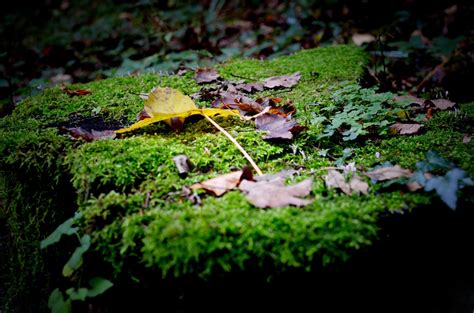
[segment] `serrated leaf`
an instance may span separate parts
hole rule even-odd
[[[139,129],[148,125],[162,121],[166,122],[173,128],[178,129],[172,125],[180,124],[181,125],[187,117],[194,115],[201,115],[211,117],[219,115],[224,117],[231,116],[239,116],[238,111],[234,110],[207,108],[198,109],[191,98],[174,89],[157,87],[149,95],[148,99],[145,103],[144,110],[147,116],[151,117],[143,119],[128,127],[116,131],[116,133],[124,133]],[[175,119],[179,120],[180,123],[175,123]]]

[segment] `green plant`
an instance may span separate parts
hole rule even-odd
[[[331,117],[325,117],[325,128],[318,138],[331,137],[340,134],[344,141],[354,140],[360,136],[372,133],[377,133],[381,135],[387,134],[388,130],[387,126],[394,122],[398,114],[404,110],[405,105],[397,103],[393,100],[394,96],[391,92],[381,93],[377,93],[374,88],[365,89],[356,84],[349,84],[345,83],[340,89],[333,93],[332,98],[334,104],[321,110]]]
[[[80,268],[83,262],[83,254],[88,251],[91,243],[91,239],[90,235],[86,234],[79,238],[78,227],[74,227],[78,220],[82,218],[82,213],[75,213],[75,216],[67,220],[56,228],[48,237],[40,242],[41,250],[60,241],[61,237],[64,235],[78,235],[80,245],[76,249],[68,261],[64,266],[62,272],[64,277],[70,277],[76,270]],[[51,310],[52,313],[67,313],[72,311],[72,301],[83,301],[88,297],[94,297],[101,294],[113,286],[113,283],[106,279],[99,277],[95,277],[89,280],[90,288],[70,288],[65,291],[67,296],[65,297],[59,288],[54,289],[50,295],[48,301],[48,306]]]

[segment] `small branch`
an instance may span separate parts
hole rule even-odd
[[[427,74],[424,78],[416,87],[416,92],[418,93],[429,80],[435,75],[437,71],[445,66],[449,60],[449,58],[446,58],[442,63],[437,65],[434,69]]]
[[[259,176],[263,176],[263,173],[251,157],[244,149],[236,140],[232,135],[231,135],[223,128],[212,119],[206,115],[203,116],[220,131],[229,138],[234,145],[239,149],[247,160],[248,160]]]

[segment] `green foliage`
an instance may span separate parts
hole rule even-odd
[[[103,293],[113,286],[113,283],[106,279],[99,277],[93,277],[89,282],[90,288],[68,288],[65,292],[67,296],[65,299],[63,293],[57,288],[50,294],[48,302],[48,306],[51,310],[51,313],[68,313],[72,312],[72,301],[85,301],[87,297],[91,298],[99,295]]]
[[[439,196],[451,209],[455,209],[457,204],[457,195],[459,190],[467,186],[474,186],[474,181],[468,176],[467,172],[459,168],[454,167],[454,164],[446,160],[433,151],[429,151],[426,155],[426,160],[417,163],[417,171],[414,177],[417,182],[423,186],[425,191],[429,192],[435,190]],[[440,175],[436,175],[428,178],[425,175],[426,172],[440,171],[441,170],[448,170],[444,176]]]
[[[57,227],[58,228],[45,239],[41,241],[40,245],[41,249],[48,247],[48,246],[57,242],[61,239],[62,235],[68,235],[77,234],[78,228],[79,227],[72,227],[74,224],[82,215],[81,213],[77,213],[75,216],[67,220],[63,223]]]
[[[376,133],[380,135],[387,134],[388,130],[387,126],[394,122],[398,113],[402,111],[404,107],[394,102],[392,93],[377,93],[375,88],[365,89],[355,84],[343,84],[342,87],[333,93],[332,98],[334,105],[326,107],[323,109],[330,117],[326,119],[327,123],[322,134],[318,135],[320,139],[326,137],[331,137],[340,133],[344,141],[354,140],[361,136]]]
[[[226,138],[205,121],[190,122],[181,133],[171,132],[166,125],[156,125],[120,139],[86,143],[73,141],[57,132],[58,123],[68,122],[70,115],[88,117],[99,115],[112,120],[123,118],[131,122],[143,105],[137,94],[148,91],[157,84],[179,89],[188,95],[198,90],[190,72],[182,77],[149,75],[91,82],[80,87],[93,90],[90,96],[68,98],[57,89],[48,90],[19,104],[14,113],[0,121],[0,142],[3,194],[8,195],[6,213],[13,240],[9,251],[18,265],[14,271],[20,274],[15,286],[22,293],[39,285],[43,297],[59,284],[59,279],[41,284],[31,279],[46,271],[40,251],[40,240],[44,238],[42,253],[55,253],[60,236],[74,233],[75,227],[82,236],[79,247],[70,257],[66,272],[70,279],[84,279],[90,269],[105,268],[113,275],[131,277],[157,271],[168,277],[199,276],[209,278],[224,272],[255,270],[265,275],[294,268],[309,270],[348,259],[354,252],[371,244],[377,237],[379,216],[388,211],[430,203],[430,196],[425,193],[401,194],[397,192],[372,193],[367,196],[348,196],[326,190],[320,169],[340,157],[339,163],[354,162],[363,169],[385,161],[412,169],[433,146],[439,148],[440,154],[471,174],[474,170],[469,158],[472,154],[472,144],[462,144],[462,129],[437,129],[452,120],[462,126],[461,115],[440,115],[429,122],[426,133],[418,136],[392,137],[379,141],[367,136],[367,141],[328,145],[320,140],[315,148],[312,138],[332,123],[331,116],[344,113],[343,105],[350,103],[353,109],[368,108],[366,119],[374,118],[379,124],[369,125],[369,121],[361,120],[363,127],[355,131],[380,132],[380,121],[390,120],[396,109],[385,94],[379,95],[372,90],[358,89],[336,92],[333,99],[328,88],[344,80],[356,81],[366,58],[358,48],[342,46],[299,52],[291,56],[264,62],[253,60],[237,60],[218,68],[224,78],[233,78],[232,74],[246,77],[250,80],[261,80],[269,76],[302,71],[302,81],[292,89],[257,95],[278,96],[293,100],[298,108],[296,117],[310,129],[296,138],[292,145],[264,141],[251,125],[233,118],[219,121],[247,150],[264,172],[271,173],[289,167],[301,169],[294,182],[313,176],[315,180],[313,188],[314,204],[307,207],[260,210],[251,206],[239,192],[230,192],[220,198],[211,198],[200,192],[201,206],[194,205],[182,192],[184,187],[246,165],[247,161]],[[50,307],[67,308],[74,301],[87,300],[94,288],[76,287],[51,293]],[[180,178],[171,159],[178,154],[186,154],[195,165],[187,178]],[[82,219],[56,227],[76,210],[81,211]],[[67,246],[61,253],[52,255],[51,260],[66,259],[75,248]],[[98,290],[105,289],[106,283],[97,283]],[[27,238],[34,249],[26,245],[23,238]],[[86,251],[85,265],[80,265]],[[64,188],[74,189],[64,194]],[[209,105],[203,101],[198,105]]]
[[[61,291],[59,289],[55,289],[50,295],[48,301],[48,306],[51,310],[52,313],[67,313],[71,312],[71,301],[72,300],[68,299],[65,300],[63,295]]]
[[[68,261],[63,268],[62,274],[66,277],[68,277],[72,275],[74,271],[78,269],[82,264],[83,260],[83,254],[89,249],[91,242],[90,236],[86,234],[81,237],[80,242],[80,246],[76,248],[76,249],[73,253]]]

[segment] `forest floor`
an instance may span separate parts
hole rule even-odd
[[[273,58],[307,48],[353,42],[364,47],[372,57],[365,85],[378,85],[381,91],[407,91],[429,98],[449,98],[457,102],[468,102],[474,98],[468,84],[473,80],[474,36],[471,20],[474,10],[471,1],[394,1],[388,4],[377,1],[329,1],[316,4],[304,1],[287,4],[272,0],[254,3],[214,1],[179,4],[165,1],[155,4],[145,1],[133,3],[117,1],[62,1],[42,2],[25,6],[20,1],[6,4],[0,31],[0,94],[1,116],[9,113],[18,101],[49,86],[64,83],[75,83],[145,72],[163,72],[174,73],[184,68],[194,68],[221,62],[234,57]]]
[[[7,4],[0,30],[0,142],[2,171],[0,195],[0,235],[15,252],[23,262],[12,262],[8,253],[0,253],[2,267],[0,293],[8,289],[13,307],[27,297],[21,291],[30,290],[32,302],[40,301],[44,309],[52,287],[67,288],[85,282],[58,276],[57,265],[48,264],[43,258],[55,259],[55,250],[39,250],[39,242],[78,209],[85,215],[81,225],[93,243],[97,260],[107,259],[107,270],[85,266],[84,278],[92,272],[108,278],[118,271],[117,287],[104,297],[110,306],[132,305],[124,295],[132,289],[147,305],[156,300],[153,290],[136,283],[158,269],[204,272],[244,264],[248,255],[261,257],[273,264],[298,268],[295,276],[287,275],[270,287],[262,280],[253,289],[246,285],[248,276],[236,277],[235,294],[243,290],[261,302],[263,311],[277,297],[286,300],[283,290],[303,276],[311,281],[290,291],[293,300],[302,297],[310,303],[315,289],[321,294],[322,307],[351,309],[354,302],[363,308],[369,301],[372,308],[396,301],[393,312],[410,306],[412,300],[430,312],[446,312],[455,307],[470,312],[474,300],[471,261],[467,251],[472,235],[469,187],[474,170],[472,160],[474,53],[473,5],[469,1],[323,2],[317,6],[306,0],[286,4],[275,1],[238,3],[215,0],[178,5],[174,1],[148,2],[61,0],[25,6],[19,1]],[[236,188],[218,199],[199,191],[197,198],[188,187],[242,168],[247,162],[231,143],[204,120],[190,122],[180,134],[160,124],[110,140],[94,140],[134,123],[143,108],[142,98],[156,85],[170,87],[192,96],[199,108],[208,107],[214,99],[226,100],[224,90],[239,89],[240,104],[234,106],[246,115],[262,112],[264,108],[276,111],[273,122],[285,119],[284,128],[272,128],[265,141],[254,125],[234,117],[220,122],[249,150],[267,174],[292,167],[291,183],[302,183],[312,178],[314,202],[303,210],[287,205],[307,203],[308,199],[290,199],[283,210],[261,210]],[[193,311],[195,303],[205,307],[213,302],[213,312],[234,299],[216,282],[183,292],[178,288],[169,292],[172,311]],[[355,259],[332,272],[297,273],[305,264],[314,265],[313,256],[324,264],[348,258],[353,253]],[[189,176],[179,177],[172,159],[177,154],[186,154],[197,166]],[[72,239],[59,249],[61,263],[77,243]],[[417,182],[432,182],[431,187],[419,186],[413,193],[407,182],[416,176]],[[187,252],[208,260],[203,270]],[[50,203],[66,208],[63,212],[50,212]],[[367,300],[361,281],[377,301]],[[367,262],[365,251],[370,242],[372,259]],[[312,254],[302,254],[301,244],[311,248]],[[246,234],[254,244],[236,240]],[[246,100],[257,108],[255,112],[248,111]],[[42,281],[47,270],[56,273]],[[157,91],[176,96],[175,90]],[[26,287],[31,282],[44,290]],[[342,293],[349,302],[338,302]],[[365,52],[345,44],[359,45]],[[222,299],[214,302],[213,291]]]

